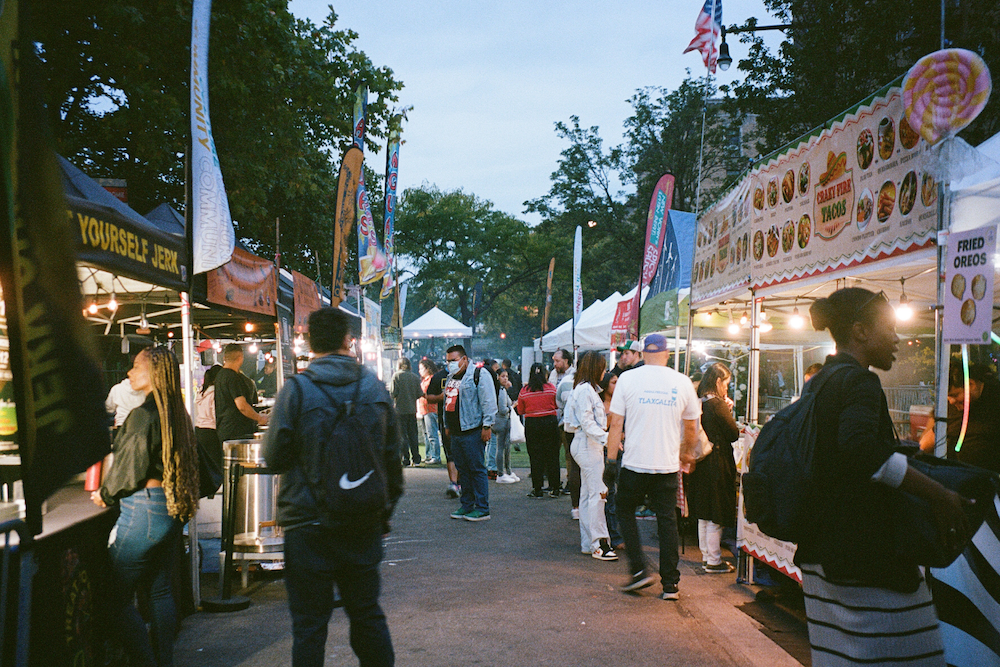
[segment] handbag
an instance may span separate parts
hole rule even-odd
[[[948,567],[964,551],[983,522],[996,494],[1000,488],[1000,476],[988,470],[951,460],[918,454],[908,458],[908,462],[911,467],[964,497],[974,500],[974,504],[963,506],[970,529],[964,540],[949,547],[940,538],[930,505],[926,500],[897,489],[893,497],[894,537],[899,556],[917,564],[937,568]]]
[[[700,461],[707,457],[713,450],[713,446],[699,419],[698,426],[698,441],[695,446],[693,454],[696,462]],[[714,394],[707,394],[699,400],[703,403],[712,398],[715,398]]]
[[[694,457],[696,462],[700,461],[707,457],[713,450],[713,444],[709,439],[704,429],[699,424],[698,433],[698,441],[695,446],[694,453]]]
[[[525,430],[519,416],[516,413],[511,415],[510,420],[510,441],[513,443],[525,443]]]

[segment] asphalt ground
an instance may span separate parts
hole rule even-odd
[[[406,492],[398,507],[386,542],[381,601],[387,617],[399,666],[484,665],[509,666],[557,665],[589,666],[623,664],[637,667],[671,665],[795,667],[808,661],[803,626],[785,612],[771,613],[770,594],[735,582],[735,574],[709,575],[700,571],[700,554],[689,536],[681,560],[680,601],[659,600],[659,582],[635,595],[617,590],[627,577],[624,554],[619,562],[602,562],[580,553],[578,523],[570,518],[570,497],[529,499],[528,469],[514,468],[522,482],[508,485],[490,483],[491,520],[477,523],[449,519],[459,501],[445,499],[446,471],[439,467],[406,469]],[[176,643],[175,664],[211,667],[290,665],[291,627],[285,590],[279,572],[255,572],[246,591],[253,604],[244,611],[216,614],[198,612],[184,619]],[[348,622],[342,610],[335,610],[329,629],[326,665],[357,665],[348,642]],[[654,520],[641,520],[640,530],[651,567],[658,563]],[[202,596],[214,596],[218,575],[203,575]],[[783,643],[801,659],[795,659],[775,641]]]

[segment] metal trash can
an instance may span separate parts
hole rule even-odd
[[[223,516],[227,516],[230,501],[236,503],[236,519],[233,542],[235,551],[249,553],[281,552],[283,548],[283,531],[276,523],[279,476],[264,474],[242,475],[234,492],[230,487],[230,469],[235,462],[247,466],[266,466],[261,450],[263,441],[257,439],[224,441],[224,451]]]

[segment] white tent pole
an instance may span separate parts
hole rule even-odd
[[[680,370],[680,358],[679,354],[680,350],[680,325],[675,326],[675,332],[674,369],[679,372]]]
[[[183,367],[183,377],[186,390],[184,394],[185,404],[193,422],[195,418],[195,396],[193,360],[194,356],[193,331],[191,320],[191,310],[189,293],[180,292],[181,308],[183,351],[184,360]],[[198,522],[197,511],[192,516],[188,525],[188,530],[192,592],[194,605],[197,609],[201,604],[200,590],[200,568],[198,542]]]
[[[795,385],[795,395],[801,395],[803,380],[804,367],[803,352],[803,346],[796,346],[794,350],[794,359]]]
[[[759,406],[760,344],[759,336],[760,312],[761,303],[752,292],[751,326],[750,335],[750,345],[748,365],[748,388],[747,419],[748,423],[757,423],[759,415]]]

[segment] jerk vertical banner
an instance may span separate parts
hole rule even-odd
[[[674,189],[674,177],[668,173],[659,179],[653,191],[647,215],[646,237],[642,260],[641,279],[633,301],[629,331],[629,337],[638,340],[640,327],[640,310],[642,290],[650,284],[657,270],[665,236],[667,217],[672,201]]]
[[[400,139],[397,116],[392,123],[387,150],[384,227],[384,248],[387,261],[387,265],[380,298],[384,299],[390,296],[395,285],[394,221],[396,204]]]
[[[190,203],[189,222],[191,229],[192,251],[192,269],[194,273],[204,273],[227,263],[232,256],[235,245],[235,234],[217,152],[213,137],[209,113],[208,72],[209,31],[211,8],[211,0],[194,0],[192,18],[190,100],[191,133],[190,180]]]
[[[100,371],[82,315],[79,285],[75,267],[75,243],[67,222],[58,165],[41,122],[46,116],[34,88],[42,76],[34,68],[33,54],[27,53],[21,62],[18,126],[14,128],[14,106],[4,67],[0,65],[0,201],[3,231],[0,235],[0,273],[10,346],[9,351],[18,426],[17,430],[28,527],[35,535],[41,531],[41,503],[73,475],[83,471],[110,452],[110,435],[103,419],[105,391]],[[13,186],[15,158],[17,190]]]

